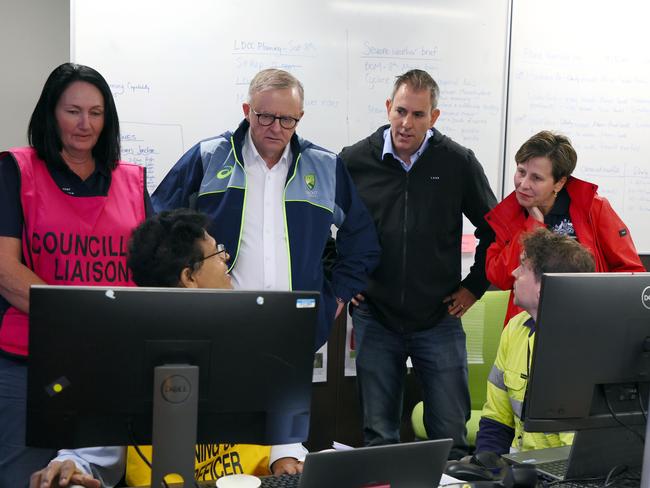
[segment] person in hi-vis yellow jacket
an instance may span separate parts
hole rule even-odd
[[[525,431],[522,419],[523,408],[535,337],[535,325],[539,300],[542,274],[552,272],[594,272],[594,260],[591,254],[574,239],[553,233],[542,228],[525,235],[523,239],[523,251],[520,258],[520,265],[514,271],[514,303],[525,310],[509,321],[502,334],[496,358],[487,382],[487,400],[482,412],[476,442],[476,452],[492,451],[502,455],[511,449],[521,451],[572,444],[573,433],[534,433]]]

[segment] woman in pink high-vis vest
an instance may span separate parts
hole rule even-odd
[[[131,232],[145,217],[150,206],[145,186],[144,167],[120,161],[120,137],[118,116],[110,89],[105,79],[95,69],[66,62],[49,75],[30,121],[28,132],[30,146],[10,149],[0,154],[0,297],[0,486],[26,486],[31,473],[48,462],[54,454],[53,450],[29,448],[24,445],[25,425],[26,363],[28,359],[29,287],[34,284],[126,286],[132,283],[126,263],[126,246]]]

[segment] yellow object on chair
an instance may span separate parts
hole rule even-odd
[[[471,404],[471,416],[467,424],[469,445],[474,445],[482,409],[486,399],[487,379],[495,359],[506,312],[510,291],[487,291],[463,316],[461,320],[466,336],[466,343],[468,359],[468,376]],[[413,409],[411,419],[416,439],[428,439],[423,421],[423,402],[419,402]]]

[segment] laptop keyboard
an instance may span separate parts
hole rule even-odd
[[[568,463],[568,459],[563,460],[551,461],[539,463],[535,465],[538,471],[543,471],[560,479],[564,478],[567,471]]]
[[[294,474],[292,475],[286,474],[279,476],[270,476],[261,478],[261,488],[298,488],[300,478],[300,474]]]
[[[571,481],[554,483],[551,488],[602,488],[605,486],[609,488],[639,488],[640,484],[640,477],[634,478],[624,478],[612,480],[606,485],[604,484],[604,480],[587,482],[587,481],[579,482],[581,481]]]
[[[633,468],[627,470],[620,474],[612,477],[606,482],[605,477],[598,479],[587,481],[572,480],[560,481],[553,481],[546,484],[555,488],[603,488],[604,486],[610,488],[640,488],[641,470],[638,468]]]

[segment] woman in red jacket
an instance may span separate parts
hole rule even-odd
[[[645,271],[634,245],[628,229],[607,200],[597,194],[597,185],[570,176],[576,167],[577,155],[568,138],[547,130],[534,135],[522,145],[515,155],[517,169],[514,178],[515,190],[485,216],[497,236],[487,251],[486,266],[487,277],[496,286],[502,289],[512,289],[514,280],[512,273],[518,266],[522,248],[520,240],[523,233],[544,226],[555,232],[575,238],[595,256],[596,271]],[[505,322],[522,310],[513,304],[511,294]]]

